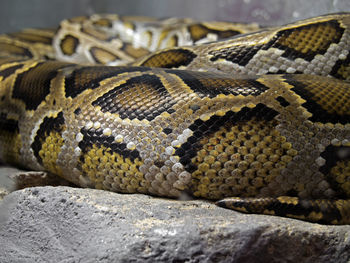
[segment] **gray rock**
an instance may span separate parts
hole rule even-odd
[[[42,186],[75,186],[66,180],[55,175],[40,171],[29,171],[23,170],[13,167],[2,165],[0,163],[0,201],[8,194],[16,190],[17,190],[29,187]]]
[[[0,204],[0,262],[178,262],[347,262],[350,257],[350,226],[328,226],[304,222],[297,220],[261,215],[248,215],[217,207],[212,203],[204,201],[181,201],[158,198],[142,195],[128,195],[88,189],[78,189],[67,187],[35,187],[13,192],[5,197]]]

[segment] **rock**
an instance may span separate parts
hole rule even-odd
[[[13,192],[5,197],[0,204],[0,262],[171,262],[347,262],[350,257],[350,226],[329,226],[309,223],[297,220],[261,215],[250,215],[220,208],[209,202],[200,200],[182,201],[158,198],[142,195],[119,194],[97,190],[47,186],[49,187],[35,187]]]
[[[40,186],[74,186],[73,184],[62,178],[55,175],[40,171],[28,171],[8,166],[0,165],[0,200],[2,200],[4,196],[16,190],[25,188],[29,187]]]
[[[3,166],[0,165],[0,200],[2,200],[4,196],[15,190],[16,190],[16,185],[15,181],[12,177],[16,174],[21,171],[16,168],[11,167]]]

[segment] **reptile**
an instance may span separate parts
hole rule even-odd
[[[243,212],[281,216],[326,224],[350,224],[350,12],[325,15],[295,22],[283,26],[259,28],[256,24],[240,24],[217,22],[200,22],[190,19],[154,19],[146,17],[123,17],[115,15],[95,15],[64,20],[57,29],[28,29],[0,36],[0,161],[34,171],[44,171],[64,178],[76,185],[124,193],[139,193],[174,198],[186,193],[198,198],[213,200],[220,206]]]

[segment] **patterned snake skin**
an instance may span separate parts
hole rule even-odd
[[[217,205],[245,212],[276,215],[329,224],[350,224],[350,13],[324,15],[275,28],[258,29],[256,24],[234,24],[218,22],[201,23],[190,19],[176,19],[156,20],[145,17],[119,17],[115,15],[80,17],[63,21],[58,29],[30,29],[0,36],[0,161],[32,170],[45,171],[62,177],[80,186],[126,193],[141,193],[176,198],[185,192],[195,197],[219,201]]]

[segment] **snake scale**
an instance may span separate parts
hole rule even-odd
[[[283,216],[327,224],[350,224],[350,13],[338,13],[311,18],[283,26],[259,29],[257,25],[216,22],[200,22],[189,19],[166,19],[160,20],[144,17],[122,17],[115,15],[95,15],[64,20],[57,29],[29,29],[0,36],[0,161],[32,170],[46,171],[66,179],[80,186],[126,193],[139,193],[176,198],[185,192],[197,198],[216,200],[218,205],[243,212]]]

